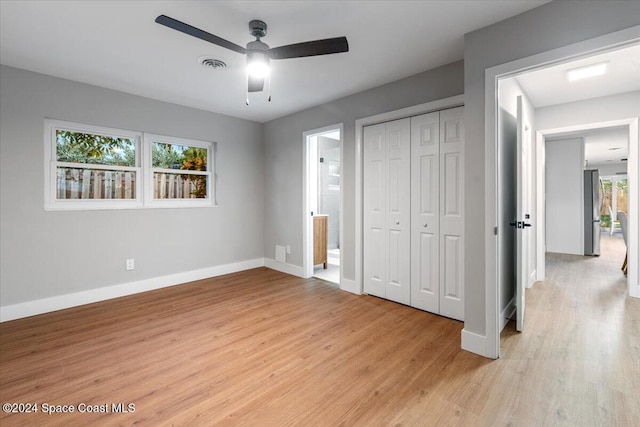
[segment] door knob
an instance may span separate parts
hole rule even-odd
[[[428,224],[426,223],[424,223],[423,227],[426,228],[427,228]]]
[[[396,221],[396,225],[399,225],[400,223],[400,221]]]

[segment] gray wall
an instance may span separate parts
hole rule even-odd
[[[545,191],[546,209],[546,252],[584,255],[584,240],[583,236],[584,216],[583,190],[584,150],[584,138],[572,138],[563,140],[547,141],[545,145],[545,179],[546,187]]]
[[[344,196],[344,230],[342,254],[344,277],[352,281],[355,276],[355,120],[361,118],[456,95],[463,94],[463,63],[460,61],[319,106],[265,123],[265,225],[264,253],[266,258],[274,258],[275,245],[291,245],[291,254],[286,262],[302,267],[303,151],[303,132],[344,122],[343,176],[342,181]]]
[[[1,247],[0,296],[3,306],[128,282],[263,257],[263,170],[262,124],[152,100],[84,84],[3,66],[0,70]],[[44,212],[44,118],[50,118],[217,142],[217,201],[220,207],[212,208]],[[124,271],[125,258],[135,258],[136,270]]]
[[[485,93],[485,69],[634,26],[640,24],[640,2],[614,1],[575,2],[571,1],[554,1],[514,17],[465,35],[464,76],[466,142],[465,165],[465,203],[467,215],[465,221],[466,239],[465,256],[465,330],[480,335],[486,335],[486,314],[485,310],[487,286],[497,286],[485,283],[485,238],[485,140]]]
[[[585,124],[597,123],[622,119],[627,119],[633,117],[640,117],[640,91],[635,91],[620,94],[596,98],[539,108],[536,111],[536,126],[537,130],[546,130]]]

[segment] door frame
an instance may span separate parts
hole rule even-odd
[[[498,133],[498,113],[500,106],[498,94],[498,81],[503,78],[513,77],[519,74],[608,51],[640,43],[640,25],[548,51],[486,69],[485,74],[485,206],[486,210],[485,225],[485,331],[484,349],[478,341],[471,350],[492,358],[498,358],[500,354],[500,337],[499,322],[500,314],[498,281],[499,276],[498,240],[493,228],[498,226],[498,172],[499,158],[497,137]],[[630,126],[628,177],[636,188],[629,188],[630,197],[629,202],[629,260],[632,264],[628,269],[629,295],[640,298],[640,287],[638,283],[638,191],[637,187],[638,183],[638,118],[630,118],[636,122]]]
[[[544,214],[546,210],[545,184],[544,179],[546,172],[546,164],[544,160],[546,149],[546,138],[548,135],[568,132],[585,131],[596,129],[602,129],[613,127],[626,126],[629,134],[629,150],[631,151],[632,138],[635,132],[637,142],[638,128],[638,118],[632,118],[628,119],[624,119],[587,123],[548,129],[536,130],[537,157],[536,162],[536,171],[537,177],[541,178],[542,186],[537,189],[536,196],[537,204],[536,208],[542,215],[538,221],[539,227],[537,228],[535,237],[540,244],[536,248],[537,253],[536,258],[538,265],[537,280],[544,280],[545,276],[544,263],[545,256],[546,226],[546,217]],[[633,184],[630,184],[629,165],[635,164],[630,152],[627,167],[627,179],[629,183],[629,193]],[[631,278],[628,279],[628,294],[632,296],[640,297],[632,294],[633,291]],[[635,150],[635,156],[637,161],[638,150]],[[631,201],[629,201],[629,208],[631,214]],[[638,274],[638,268],[635,268],[636,274]],[[638,190],[636,183],[634,186]]]
[[[366,126],[396,120],[450,108],[464,106],[464,94],[454,96],[417,105],[362,118],[356,120],[355,125],[356,148],[355,155],[355,183],[356,187],[355,208],[355,280],[349,289],[344,289],[357,294],[363,294],[363,269],[364,259],[363,242],[364,232],[363,227],[364,223],[363,200],[363,160],[363,128]]]
[[[339,123],[307,131],[303,133],[303,218],[302,222],[303,226],[303,278],[312,278],[314,269],[313,258],[313,232],[312,219],[310,212],[311,181],[309,178],[309,174],[312,167],[311,162],[312,158],[310,149],[311,141],[311,137],[320,136],[338,130],[340,134],[340,184],[339,207],[339,235],[340,257],[340,274],[339,279],[341,289],[343,281],[343,222],[344,214],[343,210],[344,202],[344,193],[343,189],[344,185],[343,169],[344,157],[344,127],[343,123]]]

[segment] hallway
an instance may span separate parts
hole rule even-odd
[[[518,419],[529,418],[537,419],[541,425],[618,425],[623,426],[640,425],[640,400],[637,393],[640,388],[640,300],[628,297],[626,278],[620,269],[625,253],[625,246],[620,234],[602,233],[600,258],[548,253],[546,259],[547,279],[526,290],[527,307],[524,333],[515,333],[514,322],[510,322],[501,334],[502,356],[500,360],[503,375],[510,380],[500,386],[507,389],[502,393],[493,393],[488,406],[496,405],[497,424],[503,425],[509,421],[519,424]],[[498,414],[509,415],[507,419],[501,418]]]

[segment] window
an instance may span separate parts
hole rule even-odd
[[[150,155],[148,159],[149,164],[145,169],[148,185],[146,189],[148,204],[155,206],[201,206],[213,204],[213,198],[211,181],[212,143],[148,134],[144,134],[145,147],[149,148]]]
[[[212,178],[213,154],[213,143],[198,141],[53,120],[45,120],[45,210],[63,210],[72,209],[89,210],[158,207],[214,206],[214,195]]]

